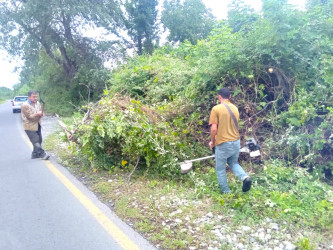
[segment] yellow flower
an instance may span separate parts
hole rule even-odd
[[[128,162],[129,161],[123,160],[121,162],[122,167],[123,166],[125,166]]]

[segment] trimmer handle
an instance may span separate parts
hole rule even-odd
[[[212,150],[213,154],[215,154],[215,147],[213,147]]]

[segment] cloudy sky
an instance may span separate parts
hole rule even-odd
[[[4,51],[0,50],[0,87],[5,87],[12,88],[13,85],[17,83],[19,79],[18,74],[14,72],[15,68],[16,67],[17,67],[21,64],[12,60],[14,59],[9,58],[6,52],[7,51]]]
[[[18,74],[14,72],[15,68],[20,66],[20,62],[12,58],[9,58],[6,52],[0,50],[0,87],[2,86],[12,88],[14,84],[18,83],[19,79]],[[213,14],[219,19],[225,18],[227,15],[228,6],[233,0],[203,0],[207,7],[211,9]],[[259,11],[261,6],[261,0],[244,0],[245,3],[251,6],[256,10]],[[289,3],[297,6],[304,7],[306,0],[289,0]]]

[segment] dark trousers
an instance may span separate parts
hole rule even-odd
[[[25,131],[28,136],[30,140],[33,145],[33,149],[32,153],[31,158],[39,158],[44,156],[45,152],[42,148],[41,143],[42,145],[42,140],[41,127],[42,126],[38,125],[38,131],[34,131],[26,130]]]

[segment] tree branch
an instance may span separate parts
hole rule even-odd
[[[136,164],[133,169],[129,176],[128,177],[128,182],[129,182],[131,177],[136,169],[139,163],[140,157],[138,157]]]

